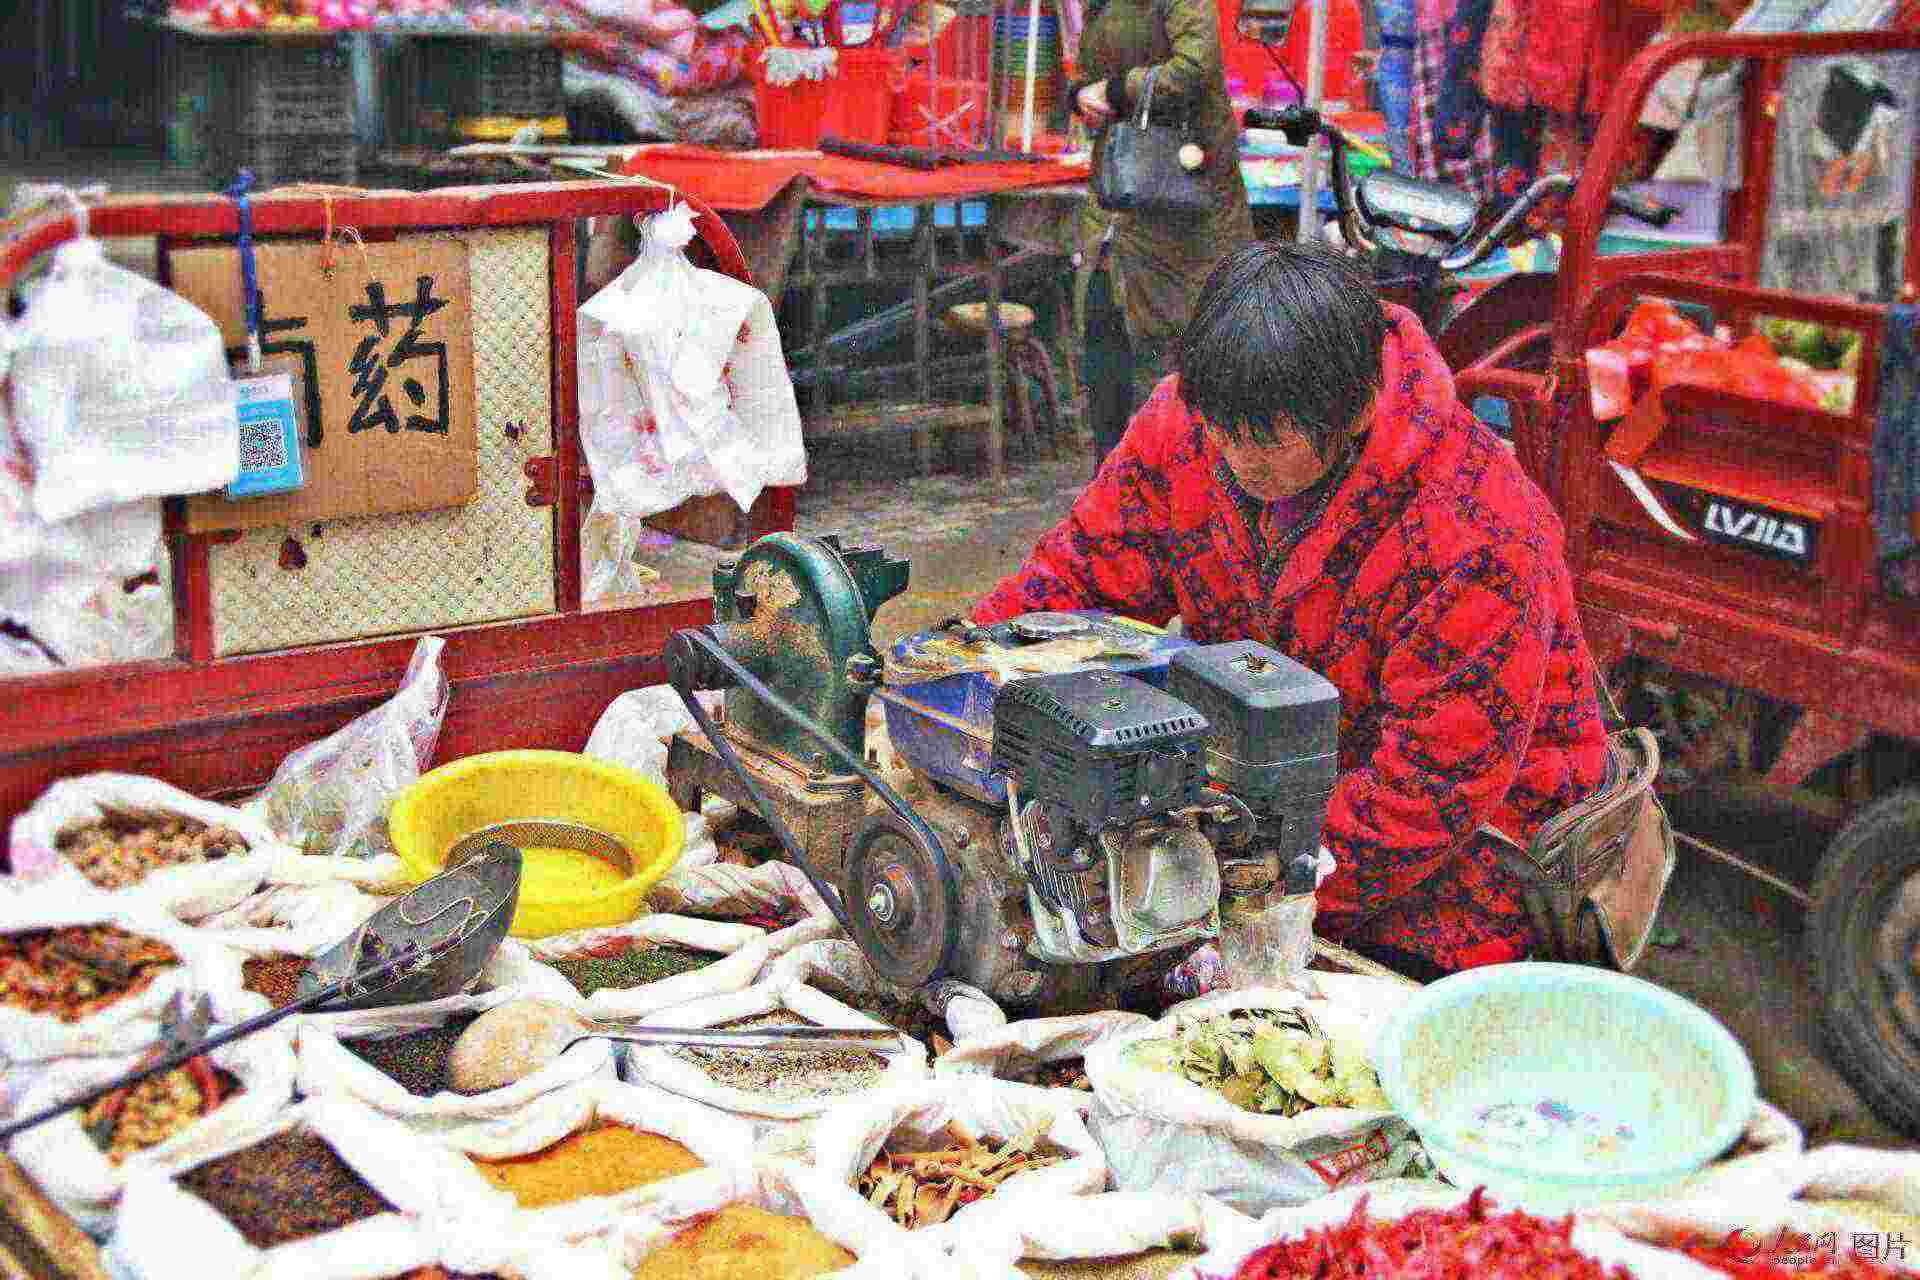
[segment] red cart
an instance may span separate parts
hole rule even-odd
[[[1759,288],[1781,89],[1788,64],[1799,57],[1920,52],[1917,33],[1686,37],[1643,51],[1619,81],[1569,211],[1552,323],[1511,332],[1458,373],[1463,400],[1491,394],[1510,403],[1517,451],[1562,513],[1587,636],[1603,668],[1663,729],[1680,774],[1694,776],[1729,758],[1776,785],[1799,788],[1817,773],[1846,780],[1832,801],[1841,829],[1822,859],[1810,897],[1809,944],[1838,1063],[1888,1121],[1920,1131],[1920,603],[1881,591],[1871,516],[1877,373],[1889,308]],[[1858,387],[1846,412],[1799,409],[1737,394],[1670,387],[1663,391],[1666,428],[1627,477],[1604,454],[1612,426],[1594,420],[1583,353],[1613,338],[1633,305],[1650,297],[1701,306],[1740,336],[1761,316],[1816,323],[1862,334]],[[1722,244],[1604,259],[1596,252],[1608,194],[1626,170],[1635,122],[1660,75],[1689,58],[1744,63],[1744,187],[1733,194]],[[1912,303],[1920,276],[1920,170],[1903,177],[1910,186],[1900,301]]]

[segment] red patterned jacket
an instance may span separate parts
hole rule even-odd
[[[1523,843],[1550,817],[1599,787],[1606,769],[1605,737],[1555,514],[1512,456],[1456,399],[1450,373],[1414,316],[1390,305],[1381,394],[1362,451],[1317,523],[1281,563],[1262,569],[1219,453],[1179,398],[1177,376],[1162,382],[1063,523],[1044,536],[1023,567],[980,602],[972,617],[983,624],[1038,610],[1099,607],[1161,625],[1179,613],[1188,636],[1201,644],[1254,637],[1326,675],[1342,694],[1339,779],[1326,820],[1324,841],[1339,863],[1320,893],[1320,928],[1326,935],[1401,948],[1453,969],[1519,958],[1533,941],[1515,886],[1477,830],[1488,823]],[[1286,531],[1266,528],[1269,545]]]

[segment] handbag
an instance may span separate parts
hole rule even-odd
[[[1492,827],[1484,829],[1502,845],[1502,862],[1519,879],[1524,903],[1550,959],[1631,971],[1642,960],[1677,857],[1669,818],[1654,789],[1661,759],[1657,741],[1647,729],[1629,727],[1614,705],[1603,676],[1594,673],[1608,730],[1609,760],[1606,781],[1596,793],[1546,822],[1525,849]]]
[[[1178,152],[1191,139],[1189,126],[1157,126],[1149,123],[1155,71],[1149,71],[1137,123],[1116,120],[1101,135],[1091,191],[1098,206],[1108,211],[1194,219],[1218,203],[1218,197],[1201,180],[1198,171],[1189,171],[1180,165]]]

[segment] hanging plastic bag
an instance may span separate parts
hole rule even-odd
[[[807,476],[800,421],[771,306],[757,289],[731,277],[693,267],[683,252],[694,236],[691,209],[679,203],[644,224],[638,261],[579,310],[580,419],[583,443],[594,479],[596,511],[634,520],[671,509],[689,498],[725,492],[746,512],[767,485],[799,486]]]
[[[280,837],[309,855],[367,857],[385,851],[374,837],[376,824],[383,828],[386,807],[397,794],[418,779],[433,757],[449,695],[448,683],[438,661],[445,641],[428,635],[418,642],[402,683],[395,696],[322,740],[296,751],[279,766],[264,799],[266,819]]]
[[[73,198],[81,235],[56,249],[51,274],[36,292],[19,329],[11,376],[16,429],[34,468],[33,504],[36,515],[50,523],[140,499],[220,490],[239,474],[239,429],[224,343],[212,319],[178,295],[107,260],[100,242],[86,236],[84,206]]]

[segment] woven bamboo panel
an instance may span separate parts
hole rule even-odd
[[[555,611],[552,508],[527,506],[525,460],[551,452],[549,256],[545,229],[465,232],[470,252],[480,491],[472,505],[444,510],[329,521],[315,527],[260,529],[211,550],[212,596],[216,654],[227,656],[542,615]],[[297,542],[305,563],[295,570],[281,567],[289,537]]]

